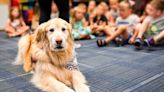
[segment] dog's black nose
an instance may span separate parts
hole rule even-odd
[[[60,44],[61,46],[62,40],[56,40],[56,42],[59,46]]]

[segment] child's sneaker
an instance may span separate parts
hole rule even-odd
[[[143,39],[137,38],[134,43],[134,47],[137,49],[141,49],[142,41],[142,40]]]
[[[96,38],[94,35],[90,35],[90,39],[92,40]]]
[[[155,45],[154,39],[152,38],[147,38],[149,39],[145,39],[144,42],[144,46],[150,47]]]
[[[134,43],[134,46],[140,47],[142,43],[142,39],[138,38],[137,38]]]
[[[79,43],[75,43],[74,46],[76,48],[80,48],[81,46],[81,44]]]

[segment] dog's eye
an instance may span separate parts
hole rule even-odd
[[[54,29],[51,29],[48,31],[53,32],[54,32]]]
[[[63,33],[66,29],[64,28],[62,28]]]

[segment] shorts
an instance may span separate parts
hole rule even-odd
[[[131,39],[132,35],[129,34],[127,40],[126,38],[123,42],[123,45],[129,44],[129,40]]]

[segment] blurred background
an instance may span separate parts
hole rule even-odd
[[[38,1],[36,0],[0,0],[0,22],[1,20],[0,26],[0,30],[4,29],[4,28],[6,21],[8,18],[10,8],[14,6],[18,6],[20,9],[22,13],[23,18],[26,24],[30,26],[32,25],[32,19],[34,15],[37,11],[38,5]],[[136,3],[135,8],[136,6],[136,10],[140,13],[137,14],[141,14],[141,13],[143,10],[146,2],[151,1],[149,0],[135,0],[135,2],[139,2],[141,3]],[[85,6],[87,7],[90,0],[69,0],[70,9],[76,6],[80,3],[87,5]],[[108,5],[109,5],[109,0],[95,0],[97,5],[101,2],[105,2]],[[54,10],[54,12],[57,12],[57,10]],[[110,8],[110,6],[108,6],[108,7]],[[123,0],[118,0],[121,1]]]

